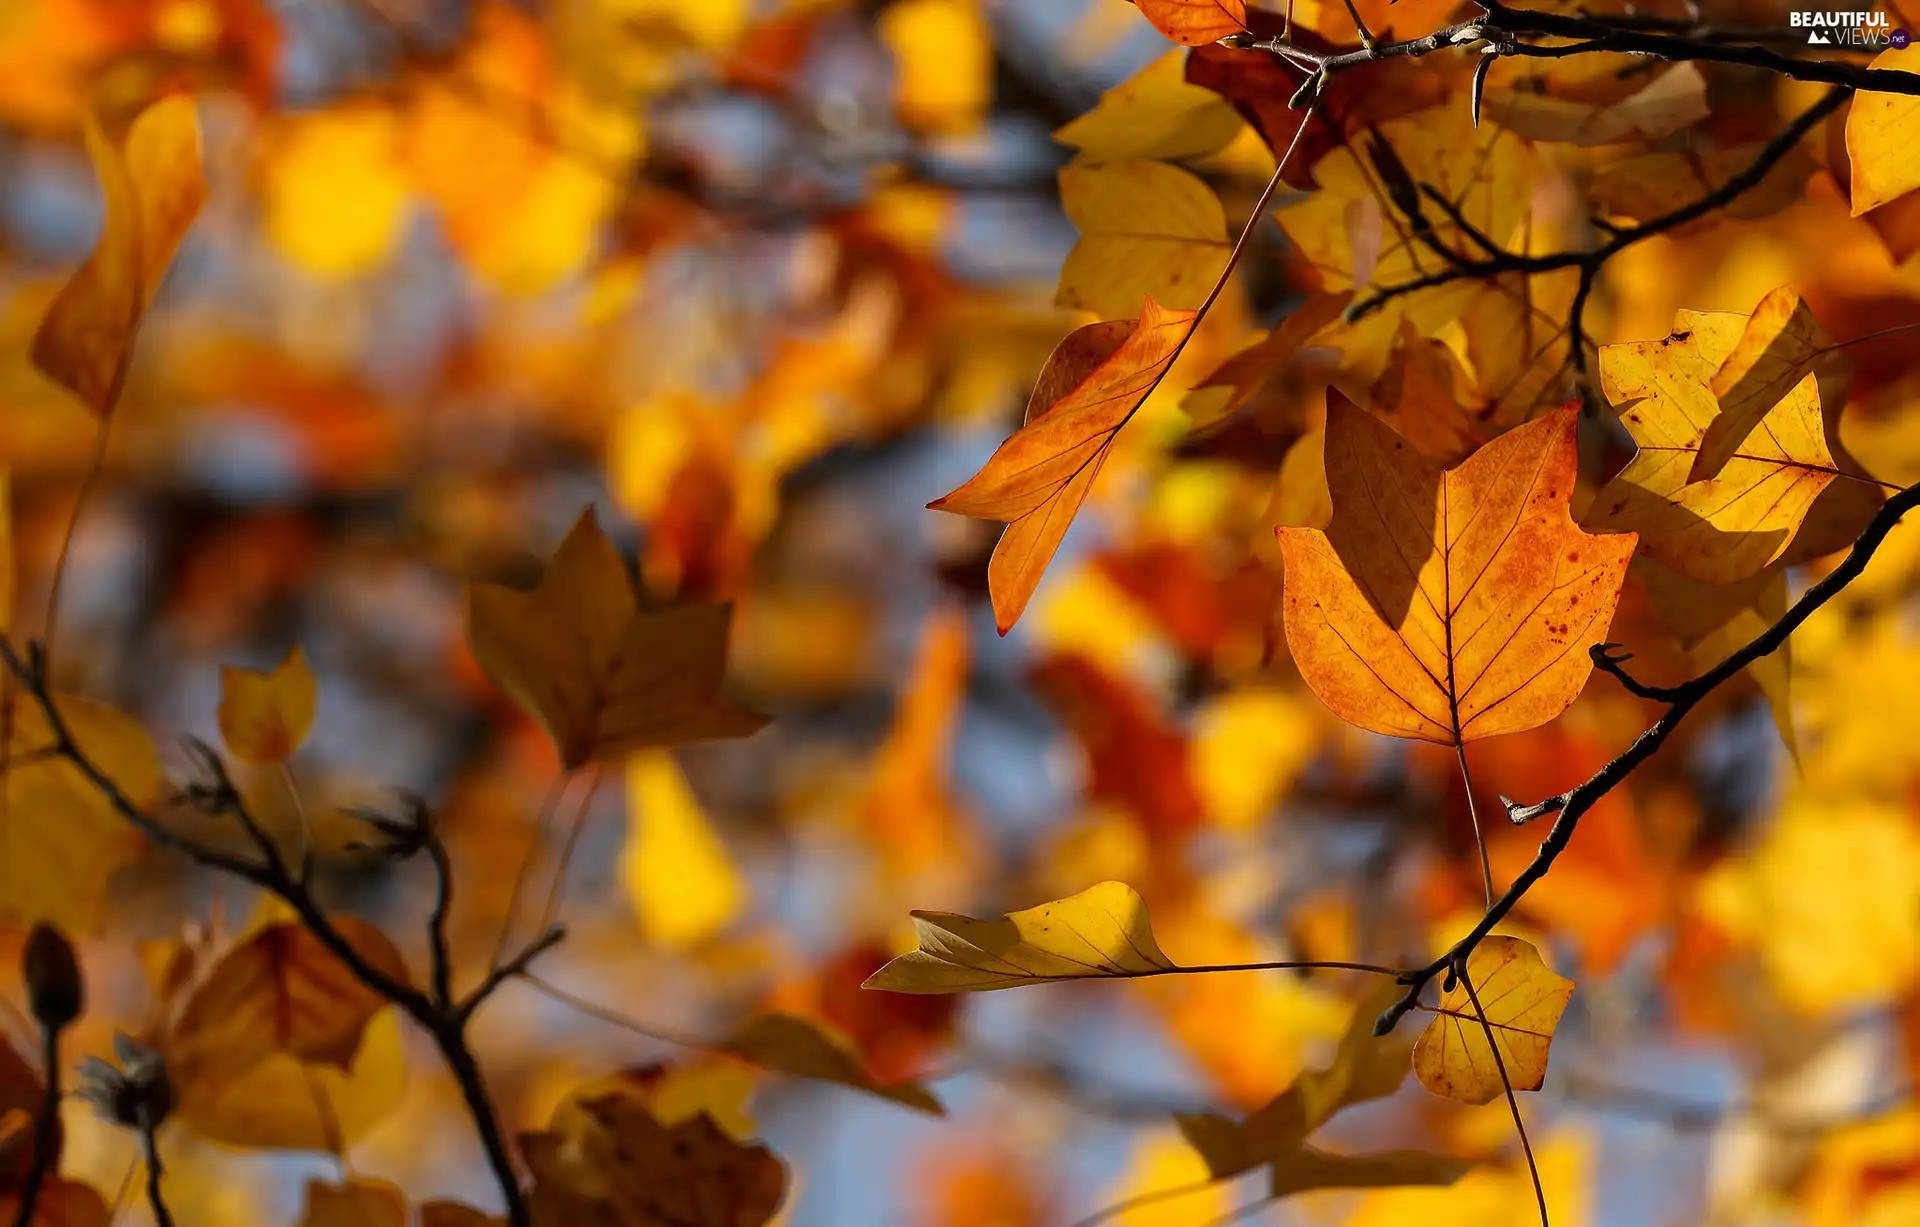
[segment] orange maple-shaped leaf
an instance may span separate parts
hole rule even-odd
[[[1484,1104],[1503,1094],[1508,1083],[1515,1090],[1538,1090],[1544,1079],[1552,1037],[1574,989],[1574,983],[1549,970],[1532,944],[1507,935],[1485,937],[1467,959],[1467,979],[1443,994],[1431,1022],[1415,1044],[1411,1063],[1417,1079],[1431,1093],[1466,1103]],[[1489,1046],[1489,1031],[1498,1050]]]
[[[1217,42],[1220,38],[1246,31],[1247,13],[1245,0],[1135,0],[1136,5],[1149,22],[1170,39],[1187,47]]]
[[[105,219],[97,248],[56,297],[32,342],[32,360],[41,371],[77,396],[95,415],[109,415],[121,388],[139,321],[206,196],[197,113],[192,98],[170,95],[129,118],[86,115],[86,139],[105,201]]]
[[[722,693],[731,605],[695,602],[643,609],[626,566],[588,508],[562,542],[536,589],[525,591],[478,583],[470,591],[470,641],[474,655],[488,676],[548,730],[566,768],[619,757],[645,747],[748,736],[767,723],[765,717],[740,707]]]
[[[1576,408],[1570,405],[1492,441],[1454,469],[1438,472],[1390,428],[1336,395],[1329,406],[1325,456],[1334,514],[1329,529],[1278,528],[1285,569],[1284,624],[1292,655],[1306,682],[1333,712],[1363,729],[1450,745],[1533,728],[1559,715],[1575,698],[1592,670],[1589,648],[1607,632],[1637,538],[1634,534],[1592,535],[1575,526],[1567,509],[1577,471]]]
[[[1196,311],[1164,311],[1148,296],[1138,320],[1090,323],[1067,336],[1050,356],[1030,397],[1024,425],[1001,445],[977,475],[951,493],[929,504],[930,508],[1008,524],[989,563],[989,584],[999,632],[1005,635],[1021,615],[1104,462],[1113,438],[1167,372],[1199,317]]]

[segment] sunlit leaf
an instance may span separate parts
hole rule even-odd
[[[1143,15],[1160,31],[1175,42],[1190,46],[1215,42],[1229,35],[1242,32],[1246,28],[1247,12],[1245,0],[1135,0]]]
[[[1210,154],[1224,148],[1244,125],[1229,103],[1213,91],[1186,82],[1184,53],[1171,50],[1104,94],[1096,107],[1054,132],[1055,140],[1079,150],[1079,161],[1090,164],[1135,159],[1185,159]]]
[[[1174,967],[1156,945],[1143,899],[1130,886],[1109,880],[1070,897],[985,921],[951,913],[914,911],[913,916],[919,948],[894,959],[867,980],[865,987],[903,993],[941,993],[988,990],[1060,980],[1155,975]]]
[[[1689,481],[1714,479],[1741,450],[1754,430],[1811,372],[1830,342],[1795,289],[1782,286],[1767,294],[1757,305],[1734,348],[1715,372],[1710,386],[1720,409],[1708,424]]]
[[[1230,249],[1224,210],[1211,188],[1194,174],[1165,163],[1136,160],[1089,166],[1069,165],[1059,172],[1062,207],[1083,235],[1065,260],[1055,301],[1057,306],[1086,310],[1105,317],[1123,316],[1145,297],[1174,309],[1198,308],[1225,266]]]
[[[1288,644],[1306,682],[1337,716],[1371,731],[1452,744],[1535,727],[1558,716],[1577,696],[1592,668],[1588,647],[1604,639],[1635,543],[1632,535],[1595,536],[1575,526],[1567,510],[1577,474],[1576,408],[1565,408],[1494,440],[1456,469],[1438,472],[1387,427],[1337,396],[1329,407],[1326,468],[1335,510],[1329,530],[1278,528],[1286,571],[1284,616]]]
[[[992,93],[994,60],[991,29],[976,0],[900,0],[881,11],[877,30],[895,57],[897,107],[903,121],[911,127],[934,132],[968,132],[978,127]]]
[[[1502,1095],[1509,1083],[1514,1090],[1538,1090],[1544,1080],[1552,1037],[1574,989],[1573,982],[1551,972],[1531,943],[1497,933],[1482,940],[1466,961],[1467,980],[1443,994],[1413,1051],[1413,1071],[1423,1087],[1437,1095],[1473,1104],[1485,1104]],[[1476,995],[1484,1015],[1473,1008]],[[1487,1030],[1491,1030],[1494,1047],[1489,1046]]]
[[[1855,217],[1920,187],[1920,149],[1911,138],[1913,125],[1920,116],[1920,96],[1866,91],[1853,98],[1846,122],[1846,146],[1851,166],[1851,213]],[[1868,67],[1884,71],[1910,71],[1909,63],[1901,49],[1890,49],[1877,56]]]

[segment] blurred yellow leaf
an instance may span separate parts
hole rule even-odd
[[[75,394],[92,412],[103,417],[110,413],[124,380],[137,327],[179,245],[205,198],[198,119],[192,98],[170,95],[128,119],[86,114],[87,143],[106,204],[102,233],[92,254],[59,294],[34,337],[33,362],[43,373]]]
[[[1137,159],[1180,160],[1208,155],[1225,148],[1244,127],[1244,122],[1220,94],[1185,81],[1185,53],[1176,50],[1166,53],[1102,95],[1097,106],[1056,131],[1053,138],[1080,151],[1078,161],[1088,164]]]
[[[1193,759],[1195,782],[1211,821],[1228,830],[1252,830],[1283,797],[1319,749],[1321,725],[1312,709],[1295,692],[1250,688],[1224,692],[1207,700],[1194,717]]]
[[[311,726],[317,706],[317,683],[301,648],[296,645],[272,672],[223,665],[221,672],[222,698],[217,712],[222,735],[230,751],[243,760],[258,764],[281,762],[290,756],[303,742]]]
[[[362,274],[385,263],[402,233],[412,189],[400,157],[401,126],[393,111],[373,106],[347,106],[284,118],[267,161],[264,187],[267,235],[284,256],[299,268],[321,279],[344,279]]]
[[[1224,211],[1212,188],[1192,173],[1162,162],[1136,160],[1090,166],[1071,164],[1058,172],[1062,205],[1082,235],[1063,265],[1055,305],[1090,311],[1108,320],[1131,316],[1146,295],[1162,306],[1184,310],[1199,307],[1224,268],[1231,248]]]
[[[411,1218],[405,1197],[398,1188],[385,1182],[363,1179],[354,1179],[344,1184],[334,1185],[309,1180],[305,1190],[306,1201],[300,1227],[408,1227]]]
[[[1367,1193],[1340,1227],[1496,1227],[1539,1227],[1541,1218],[1532,1181],[1524,1162],[1499,1166],[1487,1165],[1474,1169],[1449,1188],[1400,1188]],[[1589,1227],[1598,1142],[1586,1134],[1565,1130],[1535,1143],[1535,1155],[1552,1227]]]
[[[637,752],[626,765],[630,831],[622,857],[623,879],[642,933],[653,944],[675,949],[698,945],[731,924],[750,902],[749,887],[736,868],[726,846],[712,826],[671,753],[660,749]]]
[[[878,20],[878,33],[894,55],[897,106],[902,122],[915,129],[943,133],[967,132],[976,129],[991,98],[994,68],[992,33],[977,0],[899,0],[883,9]]]
[[[1467,1103],[1484,1104],[1503,1094],[1509,1082],[1513,1090],[1538,1090],[1544,1079],[1552,1037],[1575,984],[1549,970],[1533,944],[1497,933],[1482,940],[1467,959],[1467,981],[1444,993],[1413,1051],[1413,1069],[1422,1086],[1437,1095]],[[1489,1028],[1499,1055],[1488,1045]],[[1483,1015],[1475,1009],[1472,998],[1477,995]]]
[[[74,934],[97,930],[111,878],[137,855],[142,839],[87,776],[63,760],[43,758],[9,764],[0,798],[0,916],[24,924],[43,918]],[[56,706],[80,749],[114,781],[135,806],[147,808],[157,796],[160,776],[157,752],[145,729],[131,717],[105,705],[78,698],[57,697]],[[45,751],[54,737],[37,703],[15,690],[10,693],[12,720],[9,755],[15,759]]]
[[[1913,124],[1920,118],[1920,96],[1867,91],[1853,98],[1846,122],[1846,147],[1851,167],[1851,214],[1856,217],[1920,187],[1920,147],[1912,139]],[[1883,51],[1868,67],[1884,71],[1911,71],[1901,49]]]
[[[1229,1206],[1225,1187],[1211,1181],[1200,1158],[1175,1135],[1155,1130],[1133,1146],[1125,1171],[1104,1196],[1105,1205],[1129,1205],[1111,1220],[1118,1227],[1189,1227],[1217,1220]]]
[[[1483,104],[1484,114],[1495,122],[1535,141],[1561,141],[1587,146],[1656,139],[1701,122],[1709,116],[1705,80],[1698,68],[1687,62],[1669,68],[1626,99],[1603,104],[1584,102],[1523,88],[1505,92],[1488,91]]]
[[[1174,968],[1155,943],[1144,902],[1136,891],[1123,883],[1108,881],[1070,897],[986,921],[945,912],[912,912],[919,948],[892,960],[868,979],[863,987],[903,993],[930,994],[986,990],[1069,979],[1155,975]]]
[[[945,1114],[940,1101],[918,1081],[880,1085],[869,1075],[851,1040],[818,1020],[778,1013],[755,1017],[720,1046],[725,1051],[766,1068],[799,1077],[851,1087],[933,1115]]]
[[[198,1079],[176,1083],[176,1119],[204,1138],[249,1149],[335,1151],[356,1141],[393,1113],[405,1095],[407,1076],[400,1024],[393,1010],[382,1010],[368,1026],[348,1073],[328,1065],[307,1064],[282,1053],[271,1054],[236,1076]]]
[[[566,768],[611,758],[645,747],[751,735],[766,721],[721,695],[730,605],[693,602],[642,610],[625,563],[603,534],[590,507],[563,540],[536,589],[520,591],[489,584],[473,584],[469,594],[469,635],[473,653],[489,677],[548,730]]]

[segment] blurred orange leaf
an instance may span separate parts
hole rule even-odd
[[[1190,46],[1216,42],[1220,39],[1246,30],[1247,13],[1245,0],[1135,0],[1143,15],[1160,31],[1175,42]]]
[[[316,682],[302,649],[296,646],[272,672],[229,666],[221,667],[222,697],[218,712],[222,735],[230,751],[243,760],[258,764],[278,762],[290,756],[303,742],[311,726],[317,705]]]

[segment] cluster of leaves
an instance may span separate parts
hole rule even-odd
[[[380,0],[346,3],[343,27],[379,68],[342,72],[318,107],[283,108],[288,28],[252,0],[30,0],[0,107],[23,130],[81,135],[104,208],[92,254],[20,310],[30,382],[7,438],[14,468],[39,480],[73,462],[78,489],[17,559],[10,504],[0,565],[5,765],[0,797],[0,918],[26,931],[15,1047],[0,1045],[0,1221],[54,1227],[114,1221],[93,1156],[133,1152],[155,1223],[218,1221],[202,1144],[334,1155],[300,1202],[304,1225],[760,1227],[788,1210],[796,1180],[747,1104],[760,1087],[823,1086],[978,1135],[979,1161],[935,1165],[929,1222],[1040,1222],[1039,1151],[1077,1143],[1057,1114],[1018,1138],[993,1087],[1040,1089],[1091,1115],[1156,1121],[1111,1209],[1138,1218],[1261,1172],[1255,1201],[1321,1196],[1349,1222],[1577,1220],[1594,1161],[1579,1103],[1689,1123],[1720,1112],[1548,1069],[1564,1021],[1591,1065],[1650,1042],[1711,1042],[1751,1066],[1753,1106],[1724,1114],[1784,1144],[1715,1187],[1714,1222],[1797,1208],[1811,1222],[1904,1221],[1920,1156],[1910,1095],[1821,1119],[1794,1115],[1793,1079],[1851,1051],[1841,1013],[1869,1005],[1920,1037],[1920,768],[1891,713],[1920,660],[1906,622],[1918,552],[1896,525],[1919,500],[1920,454],[1908,444],[1919,79],[1899,56],[1809,55],[1743,13],[1498,4],[1113,0],[1075,30],[1088,43],[1144,22],[1173,44],[1060,130],[1059,204],[1078,231],[1053,302],[1080,317],[1042,362],[1056,319],[953,274],[956,141],[989,125],[1013,17],[983,0],[754,4],[581,0],[543,16],[484,0],[452,27]],[[316,484],[338,495],[379,469],[424,523],[407,544],[460,599],[446,654],[489,734],[453,798],[359,797],[306,780],[333,675],[280,633],[270,671],[227,666],[178,758],[102,691],[113,671],[62,618],[62,591],[115,439],[160,451],[220,428],[167,407],[257,398],[312,434]],[[1023,424],[933,510],[1006,525],[988,555],[958,535],[944,577],[1042,656],[1028,676],[1084,764],[1084,806],[1034,842],[995,838],[951,779],[970,691],[996,668],[950,597],[933,605],[878,749],[825,767],[793,733],[882,653],[860,609],[783,578],[860,520],[806,501],[849,451],[881,457],[931,424],[986,416],[1032,375]],[[417,206],[501,334],[448,355],[433,377],[452,408],[552,419],[544,462],[585,452],[643,533],[638,578],[590,505],[537,564],[502,551],[535,464],[507,449],[487,474],[437,485],[376,402],[316,340],[291,372],[234,339],[200,346],[160,287],[222,202],[207,163],[237,168],[274,258],[332,293],[408,275]],[[1066,981],[1122,981],[1042,996],[1088,1033],[1154,1020],[1206,1084],[1181,1100],[1107,1087],[1081,1063],[997,1051],[967,1028],[950,995]],[[530,1089],[478,1026],[511,989],[677,1055]],[[428,1107],[476,1141],[493,1179],[439,1200],[360,1168],[367,1140],[408,1109],[408,1035],[435,1057]],[[831,956],[815,959],[752,900],[770,859],[802,856],[812,841],[857,846]],[[635,825],[614,876],[631,898],[611,925],[566,896],[605,770],[622,771]],[[786,117],[822,147],[753,177],[694,136],[714,95]],[[157,870],[218,901],[130,962],[83,940],[130,919],[119,888]],[[717,308],[710,341],[672,271],[703,248],[775,305]],[[886,117],[867,128],[812,92],[823,61],[881,56]],[[1765,772],[1770,737],[1793,763],[1776,802],[1735,801],[1699,764],[1735,743],[1735,777]],[[543,970],[582,946],[634,993],[561,989]],[[630,385],[618,344],[639,318],[675,336]],[[513,938],[570,791],[575,798],[531,937]],[[338,877],[393,883],[407,905],[366,917]],[[300,579],[270,535],[254,547],[264,593]],[[675,746],[748,741],[697,781]],[[802,214],[807,245],[756,257],[783,210]],[[488,805],[534,841],[503,856],[485,842]],[[525,304],[569,300],[565,342],[548,342]],[[39,624],[12,608],[27,571],[46,572]],[[75,1046],[78,1090],[104,1124],[60,1114]],[[994,921],[906,906],[1026,903]],[[1090,508],[1110,539],[1077,553],[1069,529]],[[101,988],[138,965],[145,1011]],[[1357,870],[1303,838],[1370,845]],[[489,443],[463,423],[445,453]],[[717,825],[694,783],[736,812]],[[542,409],[486,401],[503,384]]]

